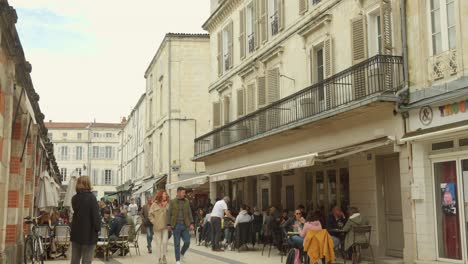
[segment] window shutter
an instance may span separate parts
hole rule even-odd
[[[228,61],[229,69],[232,68],[233,64],[233,42],[234,38],[233,29],[233,23],[232,21],[228,24],[227,28],[228,32]]]
[[[393,48],[392,37],[392,17],[391,19],[392,13],[391,2],[388,0],[381,0],[380,9],[380,13],[382,38],[382,54],[391,55],[392,55]]]
[[[240,12],[240,35],[239,39],[240,45],[240,53],[241,59],[244,59],[246,55],[246,15],[245,8],[242,8]]]
[[[266,106],[267,102],[266,86],[266,82],[265,77],[262,76],[257,78],[257,94],[258,106],[259,108],[265,106]]]
[[[251,112],[255,111],[255,100],[254,102],[255,94],[255,85],[254,83],[247,85],[247,113],[251,113]]]
[[[279,80],[279,68],[276,68],[268,70],[267,79],[268,84],[267,95],[268,103],[272,103],[280,99]]]
[[[260,45],[260,38],[259,34],[260,30],[259,28],[260,22],[259,2],[263,0],[254,0],[253,3],[253,13],[252,15],[254,20],[253,27],[253,33],[255,45],[255,49],[259,49],[258,48]]]
[[[367,56],[366,33],[366,27],[365,20],[363,16],[359,16],[359,17],[352,19],[351,24],[352,47],[352,54],[353,64],[356,64],[364,60]]]
[[[223,108],[223,118],[224,124],[228,124],[230,120],[230,98],[227,96],[224,97]]]
[[[114,171],[112,170],[110,171],[111,175],[111,179],[112,185],[115,185],[113,186],[117,185],[116,182],[116,178],[114,174]]]
[[[245,92],[244,88],[237,90],[237,116],[239,117],[244,115],[245,113],[245,99],[244,92]]]
[[[307,12],[308,8],[308,1],[310,0],[299,0],[299,12],[301,15]]]
[[[333,46],[332,39],[333,38],[329,37],[324,41],[324,63],[325,71],[324,69],[325,77],[326,78],[328,78],[332,76],[333,72]]]
[[[278,2],[277,7],[278,7],[279,25],[279,29],[281,32],[284,28],[285,22],[285,9],[284,11],[285,6],[284,1],[286,0],[277,0]]]
[[[220,102],[214,102],[213,105],[213,127],[216,128],[220,126],[221,125],[220,116]]]
[[[218,65],[218,74],[220,77],[223,73],[223,44],[222,35],[222,31],[220,32],[218,32],[217,41],[218,39],[218,53],[217,57]]]
[[[99,147],[99,157],[100,159],[104,159],[105,157],[106,152],[105,147]]]
[[[259,0],[259,26],[260,42],[263,43],[267,41],[268,35],[268,29],[267,25],[268,17],[268,10],[267,1],[269,0]]]

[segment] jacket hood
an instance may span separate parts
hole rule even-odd
[[[363,220],[361,215],[359,214],[355,214],[353,215],[348,219],[351,221],[358,224],[361,224]]]
[[[238,213],[241,215],[246,215],[249,213],[245,210],[243,210]]]

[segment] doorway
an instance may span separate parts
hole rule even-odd
[[[382,159],[383,187],[384,209],[384,217],[386,232],[386,243],[385,251],[387,256],[399,257],[399,258],[403,257],[404,239],[403,224],[401,190],[400,177],[399,156],[389,156]]]

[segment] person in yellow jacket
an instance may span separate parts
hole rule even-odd
[[[309,255],[310,259],[310,263],[317,263],[319,259],[325,258],[325,263],[334,262],[336,259],[334,249],[334,245],[333,240],[329,233],[324,229],[320,230],[308,230],[304,242],[304,251]]]
[[[156,250],[156,254],[159,259],[158,264],[167,264],[166,254],[167,250],[168,239],[167,216],[169,197],[165,190],[160,190],[156,195],[153,203],[151,206],[149,214],[149,219],[153,226],[153,230]]]

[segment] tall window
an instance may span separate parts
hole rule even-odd
[[[456,48],[456,28],[455,30],[456,23],[455,0],[430,0],[430,10],[431,28],[431,32],[432,52],[434,56],[448,50]]]
[[[106,146],[105,149],[105,159],[112,159],[113,154],[112,151],[113,153],[112,149],[113,150],[111,146]]]
[[[81,176],[82,174],[82,169],[80,168],[76,168],[77,176]]]
[[[252,53],[255,49],[255,25],[254,21],[255,15],[254,13],[253,2],[247,6],[246,11],[246,37],[247,35],[246,42],[247,40],[246,47],[247,47],[248,53]]]
[[[97,169],[93,169],[92,174],[92,184],[95,185],[99,185],[99,180],[98,182],[99,177],[98,176],[98,171]]]
[[[268,0],[268,14],[269,18],[268,18],[270,29],[270,34],[271,36],[275,36],[279,31],[279,23],[278,4],[278,0]]]
[[[148,116],[150,127],[153,126],[153,100],[151,97],[149,100],[148,115]]]
[[[380,54],[382,50],[382,37],[381,18],[379,10],[368,15],[368,33],[369,39],[368,43],[369,55],[371,57],[377,54]]]
[[[62,181],[67,181],[67,168],[61,168]]]
[[[163,85],[161,82],[160,86],[159,97],[159,109],[160,117],[162,117],[164,112],[163,103],[164,102],[163,97],[164,93],[163,95]]]
[[[218,40],[218,53],[217,57],[218,63],[218,75],[222,75],[226,71],[232,68],[233,64],[233,22],[231,21],[220,31],[219,31],[217,36]]]
[[[92,149],[92,155],[93,159],[98,159],[100,157],[99,152],[99,146],[93,146]]]
[[[104,184],[107,185],[111,185],[112,183],[112,171],[110,170],[105,170],[104,173]]]
[[[82,160],[83,158],[83,147],[81,146],[77,146],[75,150],[76,151],[75,156],[76,160]]]
[[[112,138],[113,136],[113,134],[111,133],[106,133],[105,136],[106,134],[106,138]]]
[[[61,160],[68,160],[68,146],[61,146],[60,150],[60,154]]]
[[[93,137],[96,138],[100,138],[100,133],[93,133]]]

